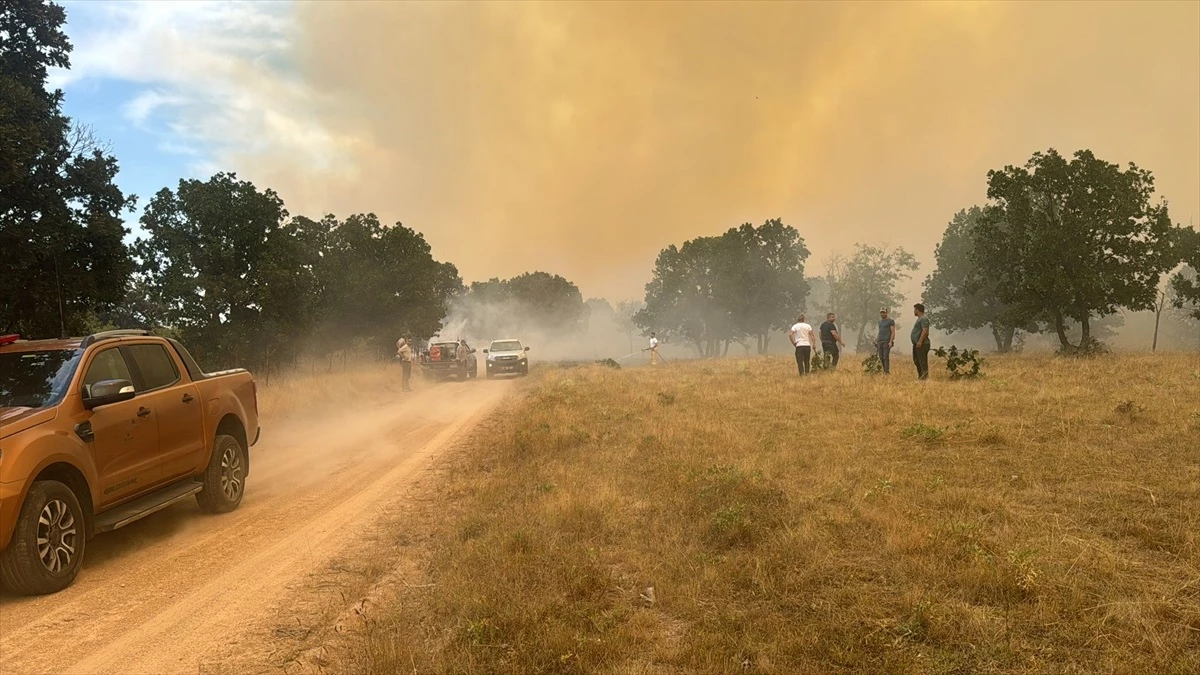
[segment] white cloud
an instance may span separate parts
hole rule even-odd
[[[232,156],[248,152],[272,153],[305,166],[331,168],[345,161],[341,149],[348,141],[325,131],[314,113],[323,105],[321,98],[292,73],[288,63],[289,44],[295,34],[291,2],[105,2],[67,2],[69,34],[74,45],[71,70],[52,73],[50,85],[65,88],[76,82],[108,79],[133,83],[139,91],[122,106],[123,113],[134,125],[166,128],[160,146],[197,150],[209,158],[193,165],[196,169],[227,165]]]

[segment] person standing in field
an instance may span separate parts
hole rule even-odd
[[[650,352],[650,361],[651,365],[657,365],[659,361],[659,357],[657,349],[659,342],[654,332],[651,332],[648,351]]]
[[[795,356],[800,376],[802,376],[810,372],[813,347],[816,343],[815,334],[811,325],[805,322],[805,316],[802,312],[797,318],[797,322],[789,329],[789,338],[795,347]]]
[[[822,348],[825,356],[825,362],[827,366],[836,369],[840,356],[840,348],[844,348],[844,344],[836,325],[836,314],[832,312],[827,314],[826,320],[820,327],[820,336]],[[830,358],[832,358],[832,363],[830,366]]]
[[[400,360],[402,369],[402,391],[407,392],[412,391],[410,385],[413,358],[411,349],[405,337],[401,337],[397,343],[397,358]]]
[[[896,330],[896,322],[889,317],[887,308],[881,308],[880,313],[880,318],[878,326],[878,333],[876,343],[878,355],[885,374],[890,374],[890,353],[894,345]]]
[[[928,360],[931,343],[929,337],[930,320],[925,313],[925,306],[921,303],[916,303],[914,307],[914,314],[917,318],[912,329],[911,336],[913,347],[913,358],[917,371],[919,380],[927,380],[929,372]]]

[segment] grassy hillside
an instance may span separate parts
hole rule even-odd
[[[932,382],[917,383],[903,361],[891,378],[864,376],[853,359],[841,372],[798,378],[787,359],[697,362],[631,370],[590,367],[542,372],[445,470],[447,482],[431,509],[423,583],[407,583],[366,636],[358,666],[376,672],[871,672],[1200,673],[1200,363],[1192,356],[1145,356],[1083,361],[1027,356],[992,360],[983,380],[950,382],[937,364]]]

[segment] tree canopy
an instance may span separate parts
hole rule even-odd
[[[68,68],[71,46],[62,30],[66,12],[57,4],[28,1],[0,3],[0,34],[5,38],[0,53],[0,215],[0,269],[17,283],[0,284],[0,329],[44,337],[78,333],[93,321],[96,314],[121,303],[133,265],[122,239],[127,232],[120,215],[133,207],[135,197],[125,195],[113,182],[118,169],[117,161],[95,142],[87,130],[62,114],[63,91],[45,89],[49,67]]]
[[[757,228],[747,223],[716,237],[702,237],[663,249],[657,257],[652,280],[647,284],[645,306],[635,314],[635,323],[646,332],[655,331],[665,336],[675,336],[693,344],[701,355],[710,356],[725,352],[731,342],[755,337],[761,354],[767,350],[770,331],[789,325],[791,316],[803,307],[809,286],[804,274],[804,263],[810,254],[799,232],[776,218]]]
[[[829,310],[837,313],[842,324],[847,328],[858,332],[857,350],[873,350],[873,337],[867,330],[877,318],[879,308],[884,307],[895,310],[905,299],[899,288],[901,283],[911,278],[911,273],[919,268],[915,257],[903,248],[857,244],[854,253],[848,258],[837,255],[833,256],[827,265],[825,280],[829,291]]]
[[[1052,149],[1034,154],[1024,167],[1009,166],[988,173],[988,205],[974,227],[976,234],[971,256],[980,276],[995,286],[998,299],[1010,307],[1012,322],[1043,324],[1056,333],[1064,351],[1091,345],[1091,319],[1112,315],[1120,308],[1139,310],[1152,308],[1158,281],[1177,261],[1171,260],[1172,228],[1165,201],[1153,202],[1153,176],[1131,163],[1126,170],[1100,159],[1088,150],[1077,151],[1070,161]],[[1070,320],[1081,324],[1080,342],[1073,344],[1066,333]]]
[[[956,214],[949,224],[935,251],[935,270],[925,279],[923,300],[935,325],[951,332],[968,330],[986,326],[990,329],[999,352],[1011,351],[1018,323],[1014,318],[1013,308],[1000,299],[994,279],[981,275],[972,258],[976,225],[983,216],[983,209],[973,206]]]

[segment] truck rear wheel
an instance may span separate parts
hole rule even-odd
[[[236,438],[226,435],[216,435],[214,442],[213,449],[209,464],[203,475],[203,490],[195,495],[199,506],[205,511],[211,513],[224,513],[232,511],[239,506],[244,494],[245,480],[245,451]]]
[[[76,496],[68,486],[58,481],[44,480],[32,484],[20,511],[10,545],[0,556],[0,579],[9,590],[20,595],[42,595],[60,591],[71,584],[80,571],[86,545],[87,529],[84,514]]]

